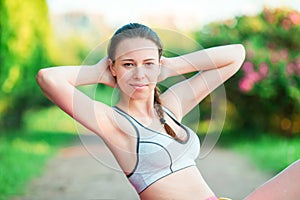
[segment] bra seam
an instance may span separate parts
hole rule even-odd
[[[150,182],[152,183],[148,185],[137,194],[140,194],[153,184],[161,179],[162,179],[170,175],[171,174],[187,168],[194,166],[196,166],[196,164],[192,164],[187,166],[186,166],[176,170],[172,172],[168,173],[165,175],[159,178],[152,182]]]
[[[120,112],[121,111],[118,111],[115,109],[116,111],[129,121],[134,128],[136,132],[137,136],[136,151],[136,163],[132,171],[127,175],[125,176],[128,178],[133,175],[136,170],[139,163],[139,152],[140,136],[139,131],[138,129],[130,119],[125,114]],[[116,108],[115,105],[113,108]]]
[[[138,121],[133,117],[118,107],[116,106],[113,107],[115,108],[119,111],[125,114],[126,115],[140,126],[143,128],[155,133],[157,133],[164,136],[164,137],[168,137],[168,138],[172,139],[181,144],[185,144],[188,143],[188,142],[190,138],[190,132],[184,125],[179,122],[174,118],[167,112],[166,113],[172,120],[186,132],[187,137],[188,138],[184,141],[177,140],[167,135],[151,129],[145,126]]]

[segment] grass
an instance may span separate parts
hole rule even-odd
[[[287,167],[288,165],[297,160],[300,159],[300,137],[288,138],[268,133],[255,134],[254,136],[248,133],[250,131],[241,131],[240,135],[234,134],[230,135],[225,133],[220,139],[221,146],[232,149],[237,152],[250,158],[257,167],[264,171],[272,173],[277,173]]]
[[[12,132],[0,133],[0,161],[1,159],[0,168],[0,200],[8,199],[11,196],[25,193],[26,184],[34,177],[40,175],[43,171],[46,162],[57,150],[59,148],[76,138],[76,135],[67,133],[59,132],[56,133],[43,131],[43,132],[16,131]]]
[[[24,121],[24,126],[23,130],[13,131],[4,131],[0,132],[0,200],[5,200],[12,196],[25,194],[26,190],[26,187],[33,178],[42,174],[47,160],[53,156],[61,148],[67,145],[78,137],[74,120],[57,107],[53,106],[45,109],[37,110],[30,110],[25,114]]]

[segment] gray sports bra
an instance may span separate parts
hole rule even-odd
[[[138,193],[140,193],[152,184],[161,179],[179,170],[195,165],[195,160],[199,154],[200,148],[200,142],[198,136],[193,131],[176,120],[172,113],[168,110],[164,108],[165,113],[179,126],[184,129],[187,134],[187,138],[185,142],[178,141],[168,135],[154,131],[144,126],[128,114],[117,107],[113,107],[114,109],[128,120],[136,130],[137,138],[137,150],[136,148],[137,161],[133,170],[127,177]]]

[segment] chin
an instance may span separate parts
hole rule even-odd
[[[131,99],[138,100],[148,99],[150,96],[151,92],[147,91],[149,92],[134,92],[130,97]]]
[[[144,100],[148,99],[153,96],[154,96],[154,87],[151,86],[143,89],[134,90],[131,88],[123,88],[122,93],[129,97],[130,99],[137,100]]]

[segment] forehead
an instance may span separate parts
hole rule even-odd
[[[125,39],[119,43],[119,44],[117,47],[115,57],[117,59],[126,56],[157,56],[158,58],[158,48],[155,43],[148,39],[142,38],[132,38],[128,39]]]

